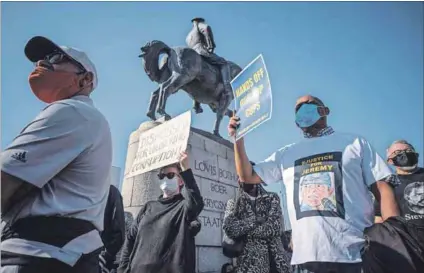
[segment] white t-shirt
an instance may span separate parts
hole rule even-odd
[[[385,162],[364,138],[350,134],[336,133],[330,135],[314,138],[306,138],[298,143],[286,146],[273,154],[266,160],[254,166],[255,171],[265,183],[283,182],[286,190],[288,212],[292,229],[292,237],[294,249],[291,264],[301,264],[309,262],[328,262],[351,263],[361,262],[360,250],[364,245],[363,230],[373,224],[374,215],[372,198],[369,193],[369,187],[374,183],[390,175],[391,171]]]
[[[19,178],[41,190],[25,199],[17,205],[8,214],[1,217],[10,224],[18,219],[31,216],[45,216],[58,215],[86,220],[92,222],[99,231],[103,231],[103,218],[109,190],[108,176],[110,172],[112,160],[112,143],[109,125],[105,118],[93,104],[92,100],[86,96],[76,96],[69,99],[61,100],[47,105],[35,119],[29,123],[5,150],[0,155],[2,171]],[[96,230],[85,237],[85,245],[75,245],[74,250],[78,253],[88,253],[102,246],[101,239]],[[41,247],[37,242],[30,242],[26,245],[17,247],[13,252],[37,256]],[[31,247],[36,249],[36,255],[26,251]],[[48,251],[50,247],[42,250]],[[2,241],[2,250],[4,246]]]

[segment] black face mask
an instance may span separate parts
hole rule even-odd
[[[418,162],[418,156],[417,154],[413,152],[408,152],[404,151],[399,153],[393,158],[392,158],[394,165],[398,167],[410,167],[416,165]]]
[[[242,186],[243,191],[249,193],[247,192],[251,192],[254,188],[255,186],[256,185],[252,184],[243,183]]]

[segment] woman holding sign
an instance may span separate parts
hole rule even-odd
[[[160,182],[159,186],[163,193],[157,200],[147,202],[141,209],[134,223],[127,233],[127,237],[122,252],[121,262],[118,273],[157,273],[161,272],[172,273],[195,273],[195,245],[194,238],[200,227],[194,222],[204,207],[203,200],[190,167],[187,154],[182,152],[179,164],[173,164],[160,169],[158,176]]]

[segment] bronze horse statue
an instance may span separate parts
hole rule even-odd
[[[165,116],[165,118],[170,118],[165,110],[168,97],[181,89],[185,91],[193,100],[196,113],[201,113],[200,103],[207,104],[216,115],[213,133],[219,137],[219,127],[224,115],[231,117],[234,112],[228,108],[234,98],[233,93],[229,94],[224,94],[224,87],[219,68],[211,64],[194,50],[186,47],[175,47],[171,48],[161,41],[154,40],[141,47],[141,54],[139,55],[143,60],[144,69],[150,80],[159,83],[159,88],[151,94],[150,104],[148,109],[147,116],[153,120],[156,120],[156,113]],[[231,79],[238,75],[242,70],[239,66],[229,61],[230,69]],[[160,56],[164,57],[159,61]]]

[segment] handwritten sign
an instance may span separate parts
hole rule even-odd
[[[131,177],[178,162],[179,158],[181,152],[186,150],[190,131],[191,119],[191,112],[188,111],[160,125],[140,134],[139,141],[139,145],[137,153],[131,169],[127,177]]]
[[[272,95],[270,82],[268,74],[262,55],[260,55],[256,58],[233,79],[231,83],[235,98],[235,108],[241,120],[241,124],[237,132],[236,140],[241,138],[251,131],[271,118],[272,112]]]

